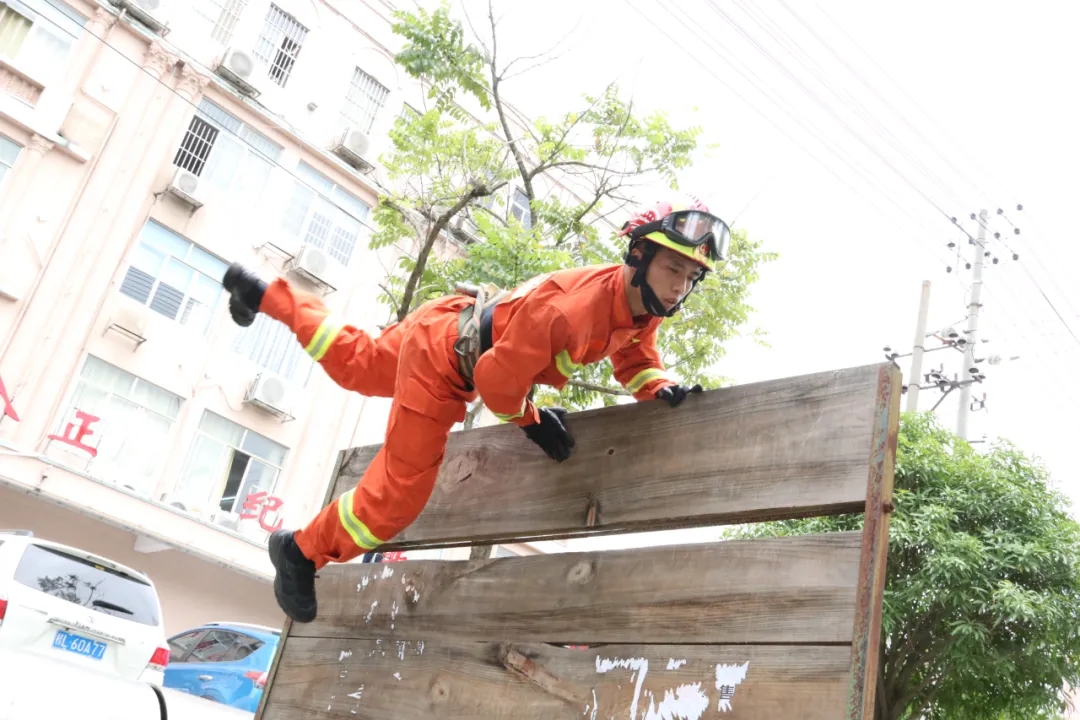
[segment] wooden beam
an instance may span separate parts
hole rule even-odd
[[[656,400],[572,414],[568,423],[578,442],[573,456],[566,463],[553,463],[512,424],[452,433],[435,491],[419,518],[384,549],[394,549],[504,543],[643,530],[699,526],[863,511],[866,499],[866,465],[873,439],[880,365],[862,367],[720,389],[692,396],[676,409]],[[346,451],[332,496],[337,497],[357,483],[379,446],[370,446]]]
[[[755,720],[794,718],[801,720],[836,720],[843,714],[850,646],[606,646],[589,649],[570,649],[548,645],[516,643],[321,639],[293,637],[283,651],[284,661],[273,686],[269,688],[265,720],[308,720],[313,717],[358,720],[591,720],[632,717]]]
[[[873,720],[876,714],[874,706],[880,662],[881,627],[888,546],[889,515],[892,511],[894,472],[899,426],[901,390],[901,374],[898,368],[883,365],[879,373],[875,429],[869,462],[868,484],[856,605],[850,686],[846,716],[847,720]]]
[[[396,638],[492,640],[570,644],[603,643],[846,643],[851,642],[860,551],[861,533],[851,532],[592,553],[568,553],[475,561],[415,561],[378,565],[341,565],[324,567],[316,584],[320,611],[314,623],[292,625],[291,637],[379,638],[388,643]]]

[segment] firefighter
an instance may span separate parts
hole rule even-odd
[[[389,541],[414,521],[430,498],[452,426],[466,417],[466,404],[479,397],[498,419],[515,424],[552,459],[565,462],[575,445],[562,408],[537,408],[530,398],[536,383],[562,388],[578,367],[610,357],[616,379],[639,401],[660,399],[675,407],[702,386],[681,386],[666,377],[655,340],[662,320],[675,314],[698,282],[726,256],[729,227],[695,197],[657,203],[636,212],[617,235],[629,241],[624,263],[567,269],[536,277],[509,293],[488,286],[426,302],[376,337],[334,316],[316,296],[300,291],[283,278],[267,283],[235,262],[227,271],[222,284],[230,294],[229,311],[236,324],[249,327],[259,311],[287,325],[310,355],[340,387],[368,396],[393,398],[384,443],[356,486],[326,506],[306,527],[297,531],[279,530],[269,537],[269,553],[276,570],[274,594],[282,610],[296,622],[310,622],[316,617],[315,572],[329,562],[346,562]]]

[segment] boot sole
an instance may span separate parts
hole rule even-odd
[[[269,539],[268,544],[269,555],[275,570],[275,576],[273,585],[276,601],[285,614],[295,622],[304,623],[311,623],[317,616],[317,605],[311,608],[301,607],[290,601],[283,592],[281,579],[285,562],[282,537],[272,534]]]

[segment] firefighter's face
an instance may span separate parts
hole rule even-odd
[[[661,247],[657,249],[656,255],[650,264],[646,274],[646,281],[669,311],[687,295],[702,272],[701,265],[669,249]]]

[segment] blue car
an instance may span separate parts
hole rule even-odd
[[[164,686],[221,703],[242,710],[256,712],[261,697],[267,674],[280,640],[280,629],[240,623],[214,622],[181,633],[169,639],[170,661],[165,670]]]

